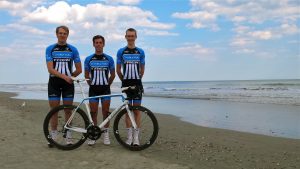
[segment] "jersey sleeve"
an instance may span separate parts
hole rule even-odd
[[[73,53],[73,57],[74,63],[78,63],[81,62],[80,58],[79,53],[76,47],[70,45],[71,48]]]
[[[51,53],[53,46],[52,44],[51,46],[47,47],[46,50],[45,54],[46,56],[46,62],[52,62],[53,60],[52,54]]]
[[[115,66],[114,61],[112,57],[109,57],[109,70],[111,71],[115,69]]]
[[[145,54],[143,50],[141,49],[139,49],[140,53],[140,63],[143,65],[145,65]]]
[[[116,63],[118,64],[122,64],[122,54],[124,50],[123,48],[122,48],[118,50],[117,55]]]
[[[84,69],[85,71],[89,71],[90,73],[90,67],[89,62],[91,57],[90,56],[86,57],[86,58],[84,62]]]

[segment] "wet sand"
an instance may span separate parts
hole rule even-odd
[[[168,115],[156,114],[160,127],[159,135],[155,143],[149,148],[143,151],[137,152],[129,151],[118,144],[111,133],[111,138],[112,144],[108,146],[103,145],[100,139],[95,146],[90,147],[85,144],[76,150],[68,151],[64,151],[53,148],[48,148],[43,134],[42,127],[43,120],[49,109],[47,101],[10,99],[15,94],[0,92],[0,120],[1,124],[0,147],[0,162],[1,168],[28,169],[37,168],[44,169],[57,168],[55,169],[66,168],[78,169],[85,168],[140,169],[140,168],[151,169],[207,169],[232,169],[237,168],[252,169],[256,168],[267,169],[288,169],[299,168],[300,164],[300,140],[274,137],[245,133],[227,130],[201,127],[181,121],[177,117]],[[25,107],[21,105],[25,102]]]

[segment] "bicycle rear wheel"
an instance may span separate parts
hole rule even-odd
[[[140,114],[140,125],[138,135],[139,141],[139,145],[133,145],[133,142],[127,142],[128,136],[128,129],[126,126],[125,119],[127,115],[127,113],[126,109],[124,109],[117,115],[115,119],[113,128],[115,137],[119,143],[130,150],[134,151],[138,151],[143,150],[147,148],[153,144],[157,137],[159,128],[158,123],[156,118],[152,112],[146,108],[141,106],[134,106],[130,109],[136,112],[137,110]],[[133,131],[133,138],[134,136],[134,132],[136,131]]]
[[[60,149],[65,150],[71,150],[77,148],[84,143],[87,138],[86,137],[87,134],[82,132],[72,131],[64,128],[65,125],[68,117],[74,112],[76,110],[73,118],[70,127],[76,128],[85,129],[88,127],[89,123],[88,117],[86,115],[84,111],[79,108],[77,110],[76,109],[76,106],[72,105],[62,105],[54,108],[49,112],[45,118],[43,126],[44,133],[46,138],[49,143],[49,147],[54,146]]]

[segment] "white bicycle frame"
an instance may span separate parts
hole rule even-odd
[[[87,111],[87,114],[90,124],[94,125],[94,123],[91,116],[90,109],[88,103],[84,102],[87,100],[95,98],[112,97],[121,97],[123,104],[117,108],[112,112],[110,114],[103,122],[98,125],[99,128],[101,129],[117,114],[122,110],[125,108],[127,112],[132,125],[134,129],[137,129],[137,125],[135,121],[133,113],[129,108],[129,101],[125,99],[124,94],[117,94],[105,95],[90,97],[85,97],[85,96],[81,82],[89,80],[90,79],[78,79],[72,78],[73,81],[78,83],[80,87],[83,99],[81,102],[72,113],[70,117],[66,123],[64,127],[66,129],[82,133],[87,133],[87,129],[83,128],[75,127],[73,127],[70,125],[73,118],[76,112],[80,106],[84,103]],[[129,87],[125,87],[121,88],[122,92],[129,89],[129,88],[133,88],[130,86]]]

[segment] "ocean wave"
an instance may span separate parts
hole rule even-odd
[[[288,88],[284,87],[255,87],[253,88],[238,88],[236,89],[249,90],[290,90]]]
[[[259,96],[255,95],[237,94],[236,95],[232,94],[227,94],[229,95],[223,94],[215,94],[195,95],[189,95],[169,94],[149,93],[145,93],[145,95],[143,96],[150,97],[173,98],[176,99],[189,99],[210,100],[231,101],[238,102],[253,103],[272,104],[293,105],[300,106],[300,96],[298,97],[284,96],[274,96],[270,95],[270,96],[263,95]]]
[[[145,96],[154,97],[174,98],[189,99],[216,100],[222,100],[246,102],[265,103],[287,104],[291,104],[296,105],[300,104],[300,80],[289,81],[281,80],[276,81],[215,81],[203,82],[199,81],[195,82],[151,82],[144,83]],[[1,85],[0,83],[0,91],[12,91],[16,92],[21,91],[30,91],[37,92],[35,91],[47,92],[47,84],[13,84]],[[113,83],[111,88],[112,93],[120,93],[121,91],[120,87],[122,83]],[[75,91],[78,95],[81,93],[78,85],[75,85]],[[87,94],[89,86],[87,84],[83,84],[84,90]]]
[[[265,86],[299,86],[300,88],[300,83],[266,83],[261,85]]]

